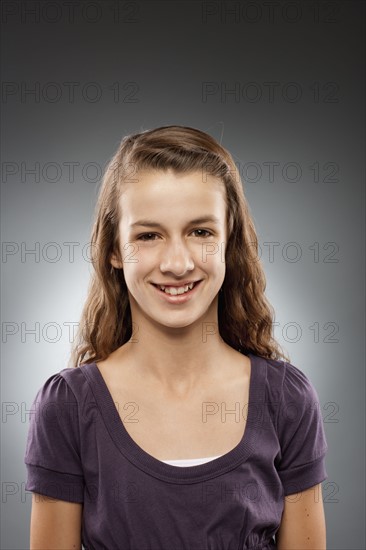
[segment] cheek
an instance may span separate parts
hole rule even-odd
[[[207,265],[212,266],[216,268],[219,264],[225,264],[225,242],[212,242],[210,243],[206,243],[202,246],[202,250],[197,258],[203,265]]]
[[[217,272],[219,274],[225,271],[225,259],[224,254],[219,248],[217,251],[212,254],[208,256],[207,255],[206,261],[202,261],[201,264],[207,268],[208,270]]]
[[[131,256],[129,260],[127,259],[124,264],[124,273],[126,282],[128,286],[132,287],[145,278],[153,271],[156,266],[150,255],[143,254],[139,253],[139,254],[134,255],[134,257]]]

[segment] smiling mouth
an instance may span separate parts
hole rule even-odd
[[[172,294],[171,293],[161,289],[160,286],[153,283],[152,284],[162,293],[172,296],[178,296],[182,295],[187,294],[193,290],[201,281],[198,281],[193,283],[193,287],[192,288],[180,293],[174,294],[176,293]],[[183,288],[183,286],[181,287],[166,286],[165,288],[168,289],[172,289]]]

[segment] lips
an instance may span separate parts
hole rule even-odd
[[[172,284],[164,283],[158,284],[152,283],[153,285],[158,287],[162,286],[167,287],[172,287],[177,288],[184,287],[191,284],[193,282],[194,284],[194,286],[202,280],[198,280],[198,281],[192,281],[176,283]]]
[[[186,286],[191,283],[176,285],[160,285],[152,283],[156,288],[162,292],[166,292],[160,288],[160,286],[164,286],[166,288],[181,288]],[[197,281],[193,283],[193,288],[184,293],[188,293],[191,292],[200,281]]]
[[[202,281],[201,279],[194,284],[192,289],[187,291],[180,294],[173,295],[160,289],[158,285],[151,283],[155,288],[157,292],[158,299],[164,303],[173,305],[178,306],[188,303],[196,296],[199,291],[199,287]]]

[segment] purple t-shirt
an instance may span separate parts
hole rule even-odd
[[[32,406],[25,459],[27,470],[26,490],[67,501],[83,503],[82,530],[82,544],[88,550],[276,550],[275,534],[280,525],[285,496],[305,490],[327,479],[325,456],[328,449],[317,392],[305,374],[292,364],[247,354],[251,361],[251,370],[248,407],[241,413],[247,416],[246,428],[240,443],[229,452],[211,461],[194,466],[180,467],[167,464],[151,456],[135,443],[125,428],[105,381],[95,363],[64,369],[48,378],[37,394]],[[133,420],[131,404],[125,408],[124,421]]]

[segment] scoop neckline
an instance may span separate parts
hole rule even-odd
[[[135,442],[126,429],[122,421],[107,385],[95,362],[83,364],[79,367],[88,381],[107,430],[119,451],[128,461],[144,472],[165,482],[178,483],[193,483],[207,480],[216,477],[236,468],[248,459],[254,450],[263,424],[263,410],[265,387],[265,359],[260,356],[248,353],[251,365],[246,427],[239,443],[233,449],[213,460],[199,465],[181,467],[168,464],[154,457],[145,451]]]

